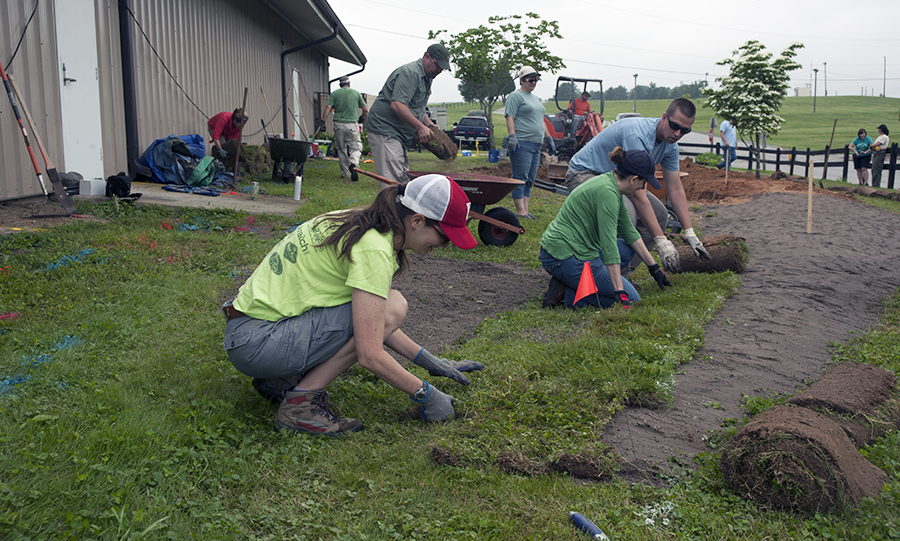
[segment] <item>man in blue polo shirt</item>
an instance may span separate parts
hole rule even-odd
[[[736,130],[729,120],[724,120],[720,126],[720,135],[723,154],[723,160],[716,166],[720,169],[727,168],[727,171],[731,171],[731,164],[736,158]]]
[[[617,146],[627,150],[640,149],[646,151],[656,164],[661,164],[666,193],[676,215],[684,228],[684,236],[698,258],[710,259],[709,255],[696,235],[692,227],[687,200],[679,172],[679,148],[676,142],[691,131],[691,126],[696,116],[696,107],[691,101],[684,98],[678,98],[672,101],[661,118],[628,118],[615,122],[595,137],[571,158],[566,176],[566,187],[571,191],[590,178],[610,171],[616,168],[607,155]],[[663,203],[644,188],[629,197],[625,195],[625,205],[634,224],[648,249],[655,246],[665,270],[669,272],[680,272],[680,260],[673,243],[666,238],[664,233],[668,220],[668,211]],[[626,277],[633,271],[633,267],[622,271]]]
[[[401,66],[393,71],[386,81],[370,111],[365,125],[377,174],[404,184],[408,181],[404,174],[408,169],[407,147],[412,146],[415,141],[426,144],[434,137],[430,127],[434,124],[425,112],[431,89],[432,80],[443,71],[450,69],[449,52],[440,42],[429,46],[422,58]]]

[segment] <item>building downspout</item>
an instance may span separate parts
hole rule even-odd
[[[300,46],[283,51],[280,56],[281,62],[281,76],[282,104],[286,104],[287,97],[286,92],[286,56],[334,39],[338,36],[338,28],[337,21],[332,21],[333,29],[331,35],[308,43]],[[288,140],[288,115],[286,105],[283,105],[282,109],[283,115],[283,137]]]
[[[119,16],[119,29],[121,56],[122,76],[126,146],[126,157],[130,176],[134,177],[139,169],[138,164],[140,153],[139,143],[133,55],[132,9],[131,0],[119,0],[118,12]]]

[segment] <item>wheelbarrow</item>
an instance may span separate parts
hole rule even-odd
[[[274,162],[272,177],[272,181],[280,181],[286,183],[293,183],[295,176],[302,176],[303,170],[303,166],[308,157],[312,143],[308,141],[276,138],[268,138],[269,152]]]
[[[470,173],[441,173],[417,171],[407,171],[406,175],[410,180],[428,174],[438,174],[446,176],[453,180],[463,189],[470,201],[469,219],[479,219],[478,230],[479,237],[484,244],[496,246],[510,246],[517,240],[518,236],[525,233],[525,228],[521,226],[515,212],[503,207],[494,207],[485,212],[486,205],[497,203],[524,182],[520,180]],[[364,174],[389,185],[400,184],[395,181],[357,168],[358,173]]]

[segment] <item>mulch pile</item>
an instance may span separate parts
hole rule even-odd
[[[891,391],[896,387],[896,379],[891,373],[871,365],[852,363],[842,363],[829,368],[820,380],[786,403],[761,413],[739,431],[722,451],[721,464],[724,477],[735,492],[781,509],[789,509],[809,513],[838,511],[857,506],[863,498],[877,496],[888,478],[883,471],[866,460],[855,447],[870,444],[885,427],[896,425],[900,416],[891,398]]]

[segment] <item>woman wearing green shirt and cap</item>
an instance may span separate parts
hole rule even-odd
[[[591,178],[568,196],[560,210],[541,238],[540,260],[543,267],[552,277],[544,301],[545,308],[555,306],[565,301],[565,306],[572,307],[585,262],[589,262],[598,293],[579,300],[573,307],[591,306],[607,308],[619,302],[626,308],[641,298],[634,286],[621,276],[620,266],[628,264],[636,254],[646,263],[651,274],[661,289],[671,285],[664,272],[654,260],[631,221],[622,198],[644,188],[646,181],[659,190],[661,184],[655,177],[655,168],[649,154],[643,150],[624,150],[617,146],[608,156],[616,166],[613,171]]]

